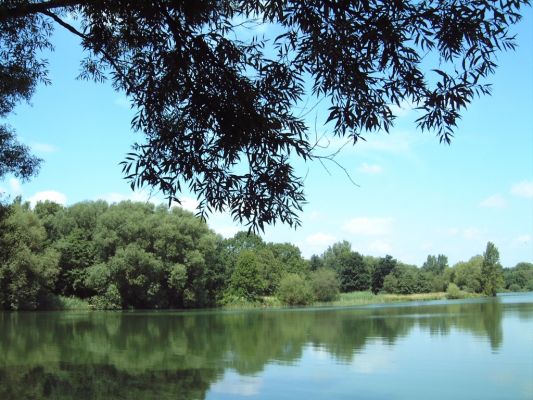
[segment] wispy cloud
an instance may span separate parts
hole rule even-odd
[[[67,201],[66,195],[60,192],[52,190],[44,191],[35,193],[35,194],[27,199],[33,208],[38,202],[43,202],[47,200],[63,205],[65,205]]]
[[[514,238],[513,243],[517,245],[527,245],[531,243],[532,241],[532,236],[529,234],[524,234]]]
[[[408,115],[412,110],[416,108],[416,104],[412,102],[407,100],[403,100],[400,104],[399,106],[394,104],[389,105],[390,111],[391,109],[392,114],[398,117],[402,117]]]
[[[416,132],[393,130],[389,134],[381,132],[375,133],[368,133],[363,136],[365,140],[360,140],[354,144],[352,138],[334,136],[325,132],[322,136],[319,136],[318,147],[323,149],[323,154],[330,154],[342,148],[342,153],[356,153],[360,154],[367,153],[384,153],[396,155],[404,155],[413,156],[413,146],[418,142],[424,140],[420,134]]]
[[[58,151],[58,149],[55,145],[44,143],[33,142],[29,145],[33,151],[37,153],[53,153]]]
[[[462,232],[462,236],[466,239],[470,240],[475,239],[477,239],[481,237],[482,231],[476,228],[471,227],[464,229]]]
[[[387,235],[392,231],[393,219],[391,218],[382,218],[362,217],[358,217],[350,220],[344,224],[343,229],[345,231],[355,235],[372,236]]]
[[[332,244],[336,241],[336,237],[330,234],[321,232],[317,232],[306,237],[305,240],[306,244],[313,246],[327,246]]]
[[[500,194],[495,194],[484,199],[480,202],[480,206],[486,208],[504,208],[508,205],[504,197]]]
[[[451,227],[453,228],[448,228],[445,233],[449,236],[456,237],[462,237],[463,239],[472,240],[481,238],[484,232],[484,231],[474,227],[461,228]]]
[[[384,255],[392,252],[393,247],[392,246],[389,242],[382,240],[377,240],[370,242],[366,247],[367,250],[373,253],[377,253],[381,255]]]
[[[237,228],[239,227],[233,226],[228,226],[230,225],[224,226],[219,226],[210,224],[210,226],[215,232],[219,234],[225,238],[230,238],[232,237],[242,229]]]
[[[448,228],[446,232],[449,236],[455,236],[459,234],[460,233],[460,229],[453,227],[452,228]]]
[[[184,197],[180,198],[181,203],[180,207],[184,209],[192,212],[196,212],[198,207],[199,203],[196,199],[188,197]]]
[[[412,145],[414,138],[412,133],[392,132],[389,134],[380,133],[376,134],[371,134],[366,137],[366,141],[359,142],[354,148],[358,151],[364,151],[379,152],[393,154],[404,154],[412,152]]]
[[[153,195],[150,191],[146,190],[141,190],[137,191],[133,191],[126,194],[114,192],[103,194],[96,198],[109,202],[107,203],[118,203],[122,201],[148,202],[159,204],[163,202],[163,199]]]
[[[10,178],[9,181],[9,189],[12,195],[18,196],[18,195],[22,194],[22,190],[20,182],[17,178]]]
[[[378,174],[382,172],[383,172],[383,168],[379,165],[375,164],[370,164],[364,163],[357,169],[361,172],[368,174]]]
[[[533,181],[523,181],[513,185],[511,188],[511,192],[513,195],[530,199],[533,198]]]

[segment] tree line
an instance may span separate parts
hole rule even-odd
[[[246,302],[259,302],[275,298],[285,304],[293,305],[332,301],[342,292],[367,291],[405,294],[450,291],[452,296],[465,292],[493,294],[501,290],[533,290],[533,264],[521,263],[511,269],[502,269],[497,248],[489,242],[484,254],[450,267],[446,255],[429,256],[421,268],[403,263],[388,255],[381,258],[363,255],[351,249],[351,244],[345,241],[330,246],[323,254],[304,259],[299,248],[291,243],[267,243],[258,235],[239,232],[232,238],[224,239],[191,213],[177,207],[171,209],[146,203],[123,202],[111,205],[104,201],[82,202],[67,207],[48,201],[37,203],[34,208],[17,198],[13,203],[0,207],[0,308],[6,310],[23,310],[59,308],[65,299],[81,299],[95,309],[147,309],[209,307]]]

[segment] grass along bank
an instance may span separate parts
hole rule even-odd
[[[390,294],[384,293],[374,294],[370,291],[355,291],[347,293],[340,293],[337,299],[329,302],[320,302],[316,301],[302,307],[341,307],[396,303],[415,301],[425,301],[466,298],[483,297],[483,295],[460,291],[459,295],[445,292],[420,293],[412,294]],[[282,303],[276,296],[264,296],[256,301],[251,301],[241,298],[234,297],[218,308],[235,310],[244,309],[267,308],[282,308],[288,306]],[[50,296],[41,310],[76,310],[81,311],[96,310],[86,301],[75,297],[55,296]]]
[[[469,293],[461,291],[460,297],[450,297],[448,293],[444,292],[419,293],[413,294],[390,294],[384,293],[374,294],[370,291],[355,291],[347,293],[340,293],[337,299],[329,302],[313,302],[304,307],[320,307],[331,306],[336,307],[396,303],[414,301],[421,301],[442,300],[454,298],[463,298],[484,297],[479,294]],[[254,302],[243,299],[236,299],[222,306],[223,309],[239,309],[262,308],[276,308],[287,307],[279,299],[274,296],[266,296]]]

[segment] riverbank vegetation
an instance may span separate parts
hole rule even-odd
[[[145,203],[123,202],[111,205],[103,201],[84,202],[65,207],[49,201],[40,203],[33,207],[17,198],[13,203],[2,207],[0,218],[0,310],[58,309],[152,309],[175,308],[301,305],[315,304],[350,305],[424,299],[455,298],[477,294],[494,295],[498,290],[523,291],[533,290],[533,263],[520,263],[514,268],[501,269],[497,247],[489,242],[484,254],[450,266],[445,255],[430,255],[421,267],[403,263],[389,255],[381,258],[359,254],[346,240],[332,245],[322,254],[304,260],[298,247],[289,243],[265,243],[260,236],[241,232],[228,239],[223,238],[188,211]]]

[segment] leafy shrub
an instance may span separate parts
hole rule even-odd
[[[458,286],[454,283],[450,283],[448,286],[447,291],[447,298],[450,299],[461,299],[466,297],[466,293],[460,290]]]
[[[522,290],[522,289],[518,284],[514,283],[509,286],[509,291],[514,292],[518,292]]]
[[[320,268],[311,274],[311,278],[310,282],[313,294],[316,300],[324,302],[332,301],[338,298],[339,294],[339,282],[337,278],[336,274],[333,270],[325,268]]]
[[[122,309],[122,301],[119,290],[115,284],[110,284],[107,289],[103,295],[97,295],[92,297],[89,301],[91,308],[102,310]]]
[[[303,278],[298,275],[293,273],[289,273],[282,278],[278,290],[278,297],[283,304],[292,305],[305,305],[311,303],[313,300],[313,295],[310,286]]]

